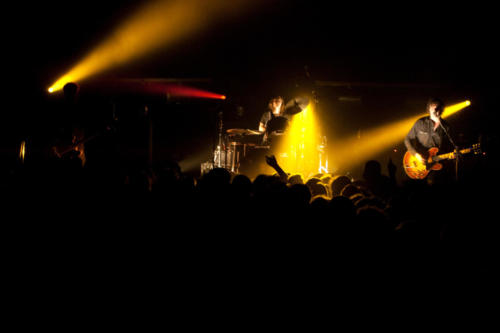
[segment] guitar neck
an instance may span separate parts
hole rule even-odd
[[[433,160],[437,162],[438,161],[446,160],[450,159],[454,159],[456,156],[454,152],[450,152],[452,153],[442,154],[434,157]],[[459,151],[460,154],[466,154],[471,152],[472,150],[471,148],[467,148]]]

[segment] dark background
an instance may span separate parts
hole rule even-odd
[[[492,147],[496,141],[496,59],[493,9],[480,3],[447,4],[436,2],[366,4],[362,2],[304,1],[270,1],[265,5],[227,24],[220,24],[154,54],[81,83],[81,94],[88,108],[89,121],[95,129],[117,117],[117,131],[113,142],[118,148],[120,156],[141,161],[147,154],[147,122],[143,106],[148,105],[154,117],[155,158],[182,161],[185,167],[198,169],[201,161],[210,159],[216,137],[217,113],[223,111],[225,128],[239,127],[255,129],[270,97],[279,93],[287,99],[315,91],[319,103],[317,107],[323,130],[330,140],[351,135],[361,129],[368,129],[423,112],[428,96],[438,96],[450,104],[470,99],[472,106],[449,120],[458,132],[459,143],[466,145],[485,139]],[[4,15],[11,16],[3,22],[5,35],[3,52],[5,73],[2,115],[2,161],[14,160],[19,142],[25,138],[34,146],[45,140],[51,109],[57,102],[57,96],[47,94],[46,90],[57,77],[76,62],[141,5],[135,1],[88,1],[79,3],[56,1],[48,3],[17,4]],[[207,78],[209,82],[189,83],[196,87],[226,95],[225,101],[167,99],[163,96],[148,96],[111,92],[98,82],[110,78]],[[319,86],[317,81],[352,82],[350,86]]]

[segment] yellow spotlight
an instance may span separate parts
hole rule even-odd
[[[469,100],[465,100],[467,101],[462,102],[446,107],[445,108],[442,117],[444,118],[448,117],[465,108],[471,105],[471,103]]]
[[[146,5],[113,32],[99,45],[88,54],[78,63],[55,82],[51,85],[49,92],[54,92],[61,89],[67,82],[78,82],[94,75],[137,59],[160,48],[174,43],[222,19],[228,19],[240,13],[245,9],[262,2],[261,0],[234,0],[229,2],[225,0],[157,0]]]
[[[329,150],[333,153],[330,154],[332,162],[341,169],[348,170],[354,167],[362,164],[391,147],[400,142],[408,132],[413,124],[421,116],[415,116],[397,122],[364,131],[360,131],[351,137],[342,140],[338,140],[329,144]]]
[[[318,149],[320,141],[320,133],[314,113],[312,102],[303,111],[293,116],[287,131],[279,149],[279,154],[276,156],[279,163],[286,172],[293,173],[299,173],[306,176],[317,173],[318,169],[320,153]]]
[[[48,90],[49,93],[53,93],[54,92],[54,88],[52,87],[51,86]]]

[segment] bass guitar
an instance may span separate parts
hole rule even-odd
[[[428,156],[423,163],[416,157],[412,155],[408,150],[403,157],[404,172],[412,179],[425,179],[431,170],[437,171],[442,169],[442,165],[439,161],[447,160],[456,159],[458,155],[462,155],[470,153],[477,154],[481,154],[480,144],[478,143],[469,148],[464,149],[457,152],[454,152],[443,154],[438,155],[439,149],[436,147],[430,148],[428,151]]]

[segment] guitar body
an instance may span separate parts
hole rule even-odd
[[[116,128],[111,125],[107,125],[104,129],[89,137],[85,137],[83,130],[77,129],[73,131],[71,142],[65,144],[59,143],[51,147],[51,156],[60,159],[79,159],[83,167],[86,163],[86,151],[85,144],[90,141],[103,136],[108,133],[112,133],[116,131]]]
[[[436,156],[439,150],[436,146],[428,150],[428,156],[425,163],[423,163],[414,156],[408,151],[404,154],[403,163],[405,172],[410,178],[415,179],[425,179],[428,175],[431,170],[441,170],[443,166],[440,163],[434,162],[433,158]]]
[[[83,130],[77,129],[73,129],[72,137],[70,142],[60,142],[56,145],[52,147],[52,151],[53,155],[59,159],[66,159],[70,160],[75,159],[80,159],[82,166],[86,163],[85,148],[85,142],[89,139],[85,139]]]

